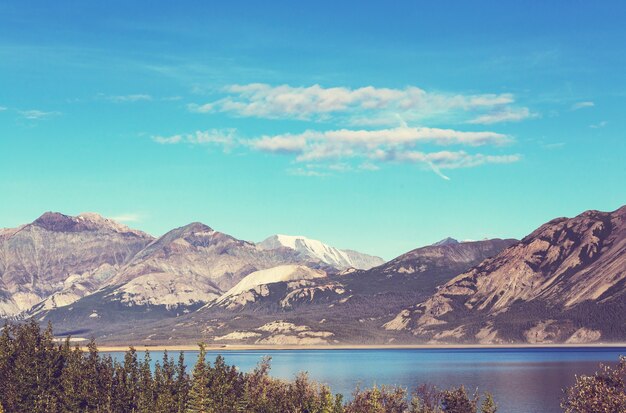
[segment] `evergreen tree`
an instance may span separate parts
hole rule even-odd
[[[494,400],[492,395],[490,393],[486,393],[485,395],[485,399],[482,404],[481,409],[481,413],[496,413],[497,411],[497,406]]]
[[[210,367],[207,368],[209,379],[208,388],[209,386],[209,396],[211,400],[210,405],[213,410],[224,413],[237,412],[238,408],[238,401],[242,396],[244,392],[242,379],[242,375],[237,370],[235,366],[227,366],[224,359],[221,355],[218,355],[212,368]]]
[[[122,375],[123,387],[122,391],[124,411],[133,413],[137,412],[139,395],[139,367],[136,350],[132,345],[125,354]]]
[[[185,412],[188,413],[213,413],[208,387],[209,381],[209,367],[206,361],[206,351],[204,343],[200,343],[199,346],[200,350],[199,351],[198,360],[194,368]]]
[[[176,368],[176,381],[174,386],[175,388],[175,397],[176,413],[185,413],[188,397],[190,384],[189,381],[189,376],[187,375],[185,363],[184,358],[184,353],[182,350],[179,354],[178,362]]]
[[[176,364],[165,351],[162,360],[151,369],[150,353],[146,352],[143,360],[139,362],[136,350],[132,347],[126,352],[122,363],[113,360],[111,356],[102,357],[98,352],[95,341],[91,339],[84,352],[79,346],[71,347],[69,337],[60,345],[55,343],[51,325],[43,331],[36,322],[31,321],[20,325],[5,325],[0,334],[0,412],[25,413],[233,413],[243,412],[252,413],[292,412],[303,413],[476,413],[477,395],[470,397],[463,387],[441,392],[432,387],[417,390],[409,409],[405,389],[397,387],[375,387],[362,391],[357,389],[353,400],[344,405],[341,394],[333,396],[329,388],[309,380],[306,374],[299,374],[294,381],[286,382],[269,376],[269,359],[264,359],[251,373],[241,373],[219,355],[212,366],[206,360],[206,347],[200,344],[200,353],[191,378],[187,374],[182,351]],[[626,371],[626,359],[622,359],[617,369],[606,368],[595,376],[580,378],[575,386],[568,391],[567,409],[573,413],[598,411],[589,408],[588,396],[592,396],[591,403],[600,403],[606,412],[622,412],[624,405],[624,378]],[[496,413],[496,404],[488,393],[481,407],[481,413]]]
[[[115,368],[113,360],[110,355],[100,359],[97,372],[98,398],[98,412],[113,412],[113,400],[115,388],[114,376]]]
[[[155,399],[154,394],[154,385],[152,377],[151,366],[150,367],[151,360],[150,353],[146,350],[144,355],[144,359],[139,368],[138,387],[137,410],[140,413],[152,413],[154,410]]]
[[[475,394],[471,400],[464,386],[458,387],[460,388],[444,391],[442,395],[442,399],[443,409],[445,413],[477,413],[477,397]]]

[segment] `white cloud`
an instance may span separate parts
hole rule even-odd
[[[607,121],[602,121],[596,124],[593,124],[589,126],[590,128],[597,129],[605,127],[608,123]]]
[[[307,130],[303,132],[271,134],[246,139],[234,137],[234,131],[226,134],[219,130],[207,131],[207,139],[201,139],[198,131],[194,134],[152,137],[155,141],[164,144],[188,143],[192,144],[213,143],[224,145],[240,146],[249,150],[291,156],[296,166],[288,171],[294,175],[322,176],[336,172],[376,170],[385,162],[421,164],[445,179],[449,179],[441,170],[473,167],[486,164],[509,163],[521,160],[518,154],[493,155],[484,150],[479,153],[469,153],[457,147],[500,147],[514,141],[510,136],[492,131],[464,131],[447,128],[435,128],[423,126],[427,118],[454,124],[489,124],[519,121],[536,116],[529,108],[517,106],[512,94],[455,94],[440,92],[430,92],[411,86],[399,89],[368,86],[359,88],[310,86],[300,87],[256,83],[244,85],[231,85],[222,90],[221,96],[206,103],[188,105],[189,110],[201,113],[228,113],[234,116],[331,122],[341,126],[328,130]],[[434,151],[433,146],[455,147],[445,151]],[[419,121],[422,126],[409,126]]]
[[[172,136],[167,137],[157,136],[153,136],[152,139],[156,142],[162,144],[175,144],[180,143],[183,139],[182,135],[174,135]]]
[[[595,103],[591,101],[581,101],[583,102],[578,102],[572,105],[572,110],[576,110],[585,108],[594,107],[595,105]]]
[[[5,111],[9,108],[2,106],[0,106],[0,107],[0,112]]]
[[[105,96],[105,99],[113,102],[120,103],[129,103],[141,101],[149,101],[154,100],[152,96],[148,94],[131,94],[127,95],[121,95]]]
[[[344,171],[353,169],[348,161],[355,160],[360,164],[357,169],[368,170],[375,170],[379,168],[376,164],[381,162],[422,163],[444,179],[449,179],[440,170],[474,167],[485,164],[497,164],[517,162],[522,158],[517,154],[501,155],[479,154],[471,154],[461,150],[456,150],[429,152],[422,150],[416,150],[416,147],[429,145],[478,147],[479,146],[501,146],[512,141],[509,136],[493,132],[466,132],[449,129],[400,127],[391,129],[375,130],[333,130],[324,132],[314,131],[307,131],[300,134],[289,134],[263,137],[247,141],[248,147],[265,152],[291,154],[297,163],[305,163],[305,170],[315,170],[320,168],[320,163],[326,162],[325,168],[329,171]]]
[[[364,163],[360,164],[358,168],[361,170],[368,171],[376,171],[380,169],[380,167],[373,163],[369,162],[362,162]]]
[[[212,144],[222,146],[226,151],[237,144],[236,133],[235,129],[210,129],[212,130],[198,131],[191,133],[182,135],[180,134],[169,136],[152,136],[152,140],[161,144],[172,144],[185,143],[195,145],[199,145]]]
[[[489,145],[501,145],[511,142],[511,138],[506,135],[488,131],[482,132],[466,132],[449,129],[400,127],[391,129],[371,130],[351,130],[345,129],[322,132],[314,131],[309,131],[299,134],[289,134],[264,137],[247,142],[255,149],[267,152],[296,154],[299,161],[309,161],[313,160],[370,155],[380,150],[411,148],[419,144],[478,146]]]
[[[39,120],[49,118],[55,116],[60,115],[60,112],[52,111],[48,112],[34,109],[32,110],[19,111],[20,114],[25,118],[31,120]]]
[[[427,153],[416,151],[397,153],[393,152],[384,154],[388,160],[399,162],[422,164],[429,168],[440,177],[446,181],[451,179],[440,170],[445,169],[453,169],[473,167],[485,164],[500,164],[517,162],[521,159],[521,155],[517,154],[509,155],[501,155],[469,154],[464,151],[444,151]]]
[[[443,169],[452,169],[473,167],[489,163],[501,164],[517,162],[521,159],[521,155],[517,154],[509,155],[499,155],[469,154],[464,151],[444,151],[427,153],[416,151],[397,153],[392,152],[388,154],[388,160],[411,163],[424,163],[428,165]]]
[[[334,172],[343,172],[355,170],[378,170],[380,162],[421,163],[445,179],[449,179],[440,170],[473,167],[485,164],[517,162],[521,155],[507,155],[471,154],[458,149],[432,152],[417,149],[417,147],[441,146],[468,147],[502,146],[513,141],[510,136],[490,131],[460,131],[452,129],[403,127],[375,130],[356,130],[344,129],[324,131],[309,130],[299,134],[270,135],[252,139],[236,138],[236,131],[231,129],[199,131],[189,134],[180,134],[169,136],[152,136],[153,140],[161,144],[174,144],[185,143],[194,145],[215,144],[222,146],[226,150],[238,146],[255,151],[291,155],[295,163],[303,165],[287,170],[292,175],[324,176]]]
[[[536,117],[536,115],[530,112],[529,108],[516,108],[506,107],[499,110],[479,116],[469,121],[468,123],[475,124],[490,124],[506,122],[518,122],[527,118]]]
[[[307,139],[305,134],[299,135],[285,134],[287,135],[270,136],[266,136],[259,139],[249,141],[250,146],[261,151],[281,153],[294,153],[301,152],[307,146]]]
[[[369,86],[359,88],[335,87],[326,88],[319,85],[304,87],[296,87],[288,85],[273,86],[268,84],[256,83],[245,85],[232,85],[224,89],[225,97],[203,104],[193,104],[188,106],[191,111],[203,113],[218,112],[227,112],[238,116],[277,119],[325,120],[335,117],[344,117],[347,124],[356,125],[386,125],[398,123],[398,117],[408,120],[455,116],[467,112],[475,116],[474,112],[491,111],[513,103],[515,98],[510,94],[453,94],[438,92],[428,92],[417,87],[410,86],[402,89],[380,88]]]

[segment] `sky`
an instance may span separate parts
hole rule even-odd
[[[274,233],[308,236],[342,248],[350,248],[389,258],[449,236],[464,240],[497,237],[523,237],[551,218],[576,215],[587,209],[614,210],[626,203],[626,115],[626,4],[622,1],[397,1],[391,2],[345,1],[286,2],[218,1],[58,1],[0,2],[0,227],[12,227],[32,221],[47,210],[73,215],[91,210],[157,236],[196,220],[241,239],[259,241]]]

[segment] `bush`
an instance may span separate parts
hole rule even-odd
[[[565,390],[565,397],[561,404],[566,413],[622,413],[626,412],[626,357],[621,356],[616,369],[609,366],[601,366],[601,369],[592,376],[577,376],[575,384]]]

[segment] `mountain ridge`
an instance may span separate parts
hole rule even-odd
[[[457,276],[441,287],[433,296],[411,308],[403,310],[392,320],[385,324],[385,328],[407,330],[416,335],[436,340],[445,337],[460,340],[474,332],[475,339],[506,341],[514,338],[542,342],[574,340],[583,336],[599,339],[614,329],[626,327],[626,317],[607,322],[611,325],[585,322],[584,316],[576,312],[577,307],[583,308],[589,303],[607,307],[607,318],[623,303],[626,293],[626,205],[612,212],[586,211],[573,218],[556,218],[542,225],[519,242],[470,270]],[[513,321],[522,318],[525,310],[528,322],[511,335],[498,330],[511,330]],[[609,323],[617,323],[618,328]]]
[[[302,237],[290,237],[279,244],[246,242],[197,222],[173,229],[157,238],[89,212],[74,217],[48,212],[29,224],[0,231],[0,317],[34,317],[42,323],[51,321],[63,331],[85,331],[108,343],[188,343],[201,339],[208,342],[261,344],[412,343],[580,343],[625,340],[626,325],[626,205],[612,212],[586,211],[573,218],[555,218],[538,227],[521,240],[497,239],[458,242],[452,238],[414,249],[369,269],[358,269],[337,261],[349,253]]]
[[[295,236],[280,234],[276,234],[270,236],[257,244],[263,249],[269,249],[288,248],[297,251],[305,256],[319,260],[340,270],[349,268],[368,269],[385,262],[382,258],[362,253],[348,249],[341,249],[330,246],[318,240],[311,239],[303,236]]]

